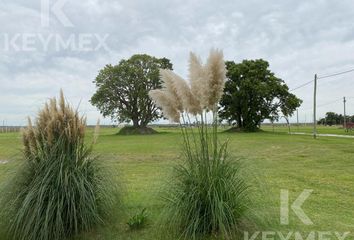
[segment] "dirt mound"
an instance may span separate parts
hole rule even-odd
[[[149,127],[137,127],[128,126],[124,127],[116,134],[121,135],[142,135],[155,134],[158,132],[153,129]]]

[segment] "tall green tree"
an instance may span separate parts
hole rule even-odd
[[[303,102],[289,91],[288,87],[283,80],[275,76],[269,69],[269,63],[261,59],[255,60],[245,60],[240,63],[236,63],[232,61],[226,61],[227,73],[227,79],[224,90],[224,94],[221,100],[219,114],[221,119],[226,120],[241,129],[252,131],[257,130],[260,126],[261,122],[268,118],[272,121],[276,121],[283,115],[287,120],[301,104]]]
[[[91,103],[98,108],[103,116],[109,116],[114,120],[121,122],[132,122],[135,128],[144,128],[152,121],[161,117],[158,109],[152,100],[148,96],[148,91],[161,87],[161,82],[159,76],[159,68],[172,70],[172,64],[168,58],[158,58],[144,54],[134,55],[127,60],[123,59],[116,65],[106,65],[99,73],[94,82],[98,91],[91,97]]]

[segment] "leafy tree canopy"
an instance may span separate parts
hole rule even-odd
[[[318,124],[327,125],[331,126],[334,125],[339,125],[344,123],[344,117],[342,114],[338,114],[334,112],[327,112],[324,118],[321,118],[318,122]],[[347,123],[354,122],[354,115],[352,116],[350,116],[346,115],[346,121]]]
[[[282,79],[276,77],[269,69],[269,63],[261,59],[256,60],[245,60],[240,63],[236,63],[232,61],[226,61],[227,73],[227,79],[224,90],[224,94],[221,100],[219,114],[221,119],[226,120],[239,128],[251,131],[257,130],[262,122],[266,119],[273,121],[277,121],[283,115],[287,120],[301,104],[303,102],[293,94],[289,92],[289,88]]]
[[[148,95],[148,91],[161,87],[161,82],[159,76],[159,68],[168,69],[172,69],[172,64],[168,58],[158,58],[144,54],[136,54],[127,60],[123,59],[116,65],[106,65],[99,73],[94,82],[98,91],[91,97],[91,103],[99,109],[103,116],[109,116],[113,119],[120,122],[132,122],[134,127],[146,127],[148,123],[160,117],[158,109]]]

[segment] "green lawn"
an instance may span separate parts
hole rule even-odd
[[[234,156],[242,157],[249,181],[253,187],[253,202],[252,207],[260,219],[269,221],[269,225],[262,230],[297,231],[334,231],[341,232],[352,231],[354,223],[354,139],[345,139],[330,137],[321,137],[315,141],[311,136],[286,135],[282,129],[273,133],[271,128],[265,128],[265,132],[251,133],[220,133],[221,140],[229,139],[229,148]],[[114,171],[124,189],[123,199],[127,210],[116,223],[112,223],[98,229],[83,238],[88,239],[155,239],[156,224],[161,208],[158,191],[169,175],[173,165],[179,161],[181,136],[176,129],[157,128],[160,134],[145,136],[123,136],[115,135],[117,129],[102,128],[98,142],[94,149],[106,166]],[[305,189],[313,189],[313,193],[303,205],[304,211],[315,224],[310,226],[304,225],[294,214],[290,213],[290,225],[281,226],[279,222],[280,189],[289,189],[291,203]],[[0,137],[0,161],[7,160],[7,164],[0,164],[0,183],[3,183],[12,172],[17,163],[21,160],[21,138],[19,133],[2,133]],[[147,208],[149,215],[149,224],[145,229],[133,232],[128,230],[125,223],[132,214],[139,212],[142,208]]]

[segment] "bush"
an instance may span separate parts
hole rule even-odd
[[[194,239],[208,235],[216,235],[226,239],[232,239],[238,231],[244,230],[239,228],[242,224],[243,218],[247,210],[248,196],[248,187],[241,176],[240,169],[241,163],[236,160],[228,159],[226,143],[220,147],[217,154],[209,158],[203,156],[202,152],[193,151],[185,157],[185,161],[174,168],[173,176],[168,184],[163,196],[164,204],[163,223],[170,228],[170,232],[179,235],[184,239]]]
[[[168,233],[176,234],[178,239],[193,239],[200,238],[204,239],[209,236],[216,236],[225,239],[234,239],[236,232],[244,230],[240,228],[244,216],[246,212],[246,205],[248,201],[248,187],[241,177],[240,164],[229,157],[227,149],[227,143],[220,144],[218,140],[218,121],[217,117],[218,103],[223,91],[226,71],[222,53],[218,51],[212,50],[206,64],[202,65],[195,55],[191,54],[189,73],[191,86],[178,75],[168,70],[160,70],[164,88],[151,91],[150,95],[162,109],[165,115],[172,121],[180,123],[180,127],[183,137],[183,151],[184,161],[175,167],[173,176],[168,184],[163,196],[164,203],[163,220],[162,226],[168,228]],[[212,115],[212,121],[208,123],[208,118]]]
[[[108,179],[96,158],[92,156],[91,146],[86,146],[84,142],[85,130],[85,119],[79,117],[78,113],[65,103],[62,91],[59,103],[53,98],[39,113],[34,127],[29,119],[29,124],[23,135],[25,163],[16,175],[15,179],[9,186],[6,191],[4,200],[11,203],[8,209],[3,215],[8,220],[7,233],[10,239],[23,240],[60,240],[69,238],[83,231],[91,230],[95,225],[103,222],[108,215],[108,211],[115,199],[115,189],[109,188],[115,184],[107,183]]]
[[[135,230],[143,228],[146,224],[148,215],[147,215],[145,207],[141,212],[131,217],[127,223],[128,227],[129,225],[130,230]]]

